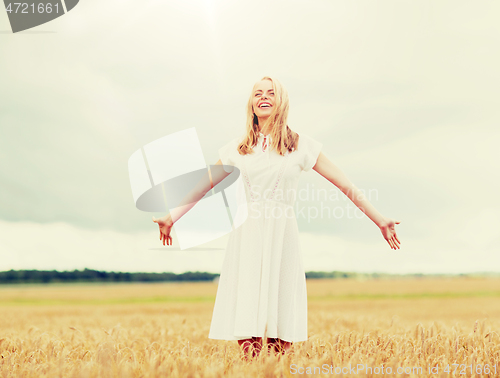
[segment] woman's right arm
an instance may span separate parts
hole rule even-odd
[[[199,200],[205,196],[207,192],[217,185],[231,173],[227,172],[224,169],[220,159],[211,170],[210,168],[207,172],[194,188],[183,198],[181,204],[164,217],[158,218],[153,217],[153,222],[158,224],[160,232],[160,240],[162,240],[164,246],[166,240],[168,245],[172,245],[172,238],[170,235],[173,224],[192,208]]]

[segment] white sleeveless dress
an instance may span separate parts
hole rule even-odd
[[[261,132],[253,154],[239,155],[237,148],[243,137],[236,138],[218,150],[222,164],[236,166],[241,172],[248,204],[248,218],[230,234],[218,286],[209,335],[210,339],[236,340],[260,337],[278,338],[290,342],[307,341],[307,297],[305,273],[303,265],[296,217],[294,208],[299,176],[302,171],[310,171],[316,162],[323,144],[304,134],[300,133],[297,149],[283,156],[268,147],[269,140]]]

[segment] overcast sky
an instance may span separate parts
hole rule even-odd
[[[402,249],[392,251],[375,224],[366,217],[298,218],[305,270],[337,270],[367,272],[464,272],[500,270],[500,161],[497,149],[500,142],[500,45],[499,2],[435,1],[402,2],[398,1],[148,1],[112,0],[97,2],[82,0],[69,14],[28,31],[12,34],[6,12],[0,12],[0,269],[98,269],[112,271],[182,271],[193,270],[220,272],[228,235],[188,251],[162,246],[152,214],[136,210],[130,186],[127,163],[131,154],[143,145],[177,131],[195,127],[208,165],[217,162],[219,148],[244,131],[246,103],[254,82],[266,75],[278,77],[290,94],[289,126],[324,143],[322,152],[360,188],[372,193],[369,199],[383,215],[401,220],[397,230]],[[325,188],[339,194],[339,199],[327,205],[345,210],[354,206],[339,190],[315,171],[302,173],[299,188]],[[320,206],[313,199],[299,202],[301,206]]]

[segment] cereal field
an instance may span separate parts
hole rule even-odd
[[[0,373],[3,377],[284,377],[303,375],[318,376],[350,376],[439,377],[500,376],[500,279],[453,278],[449,279],[374,280],[308,280],[309,341],[294,344],[291,353],[280,358],[264,353],[252,361],[242,361],[237,342],[207,339],[217,285],[211,283],[97,284],[0,286]]]

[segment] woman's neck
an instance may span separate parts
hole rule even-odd
[[[259,119],[259,124],[258,123],[259,131],[259,132],[265,135],[265,136],[269,135],[270,131],[271,130],[263,130],[261,126],[260,125],[266,123],[264,122],[268,119],[263,120]]]

